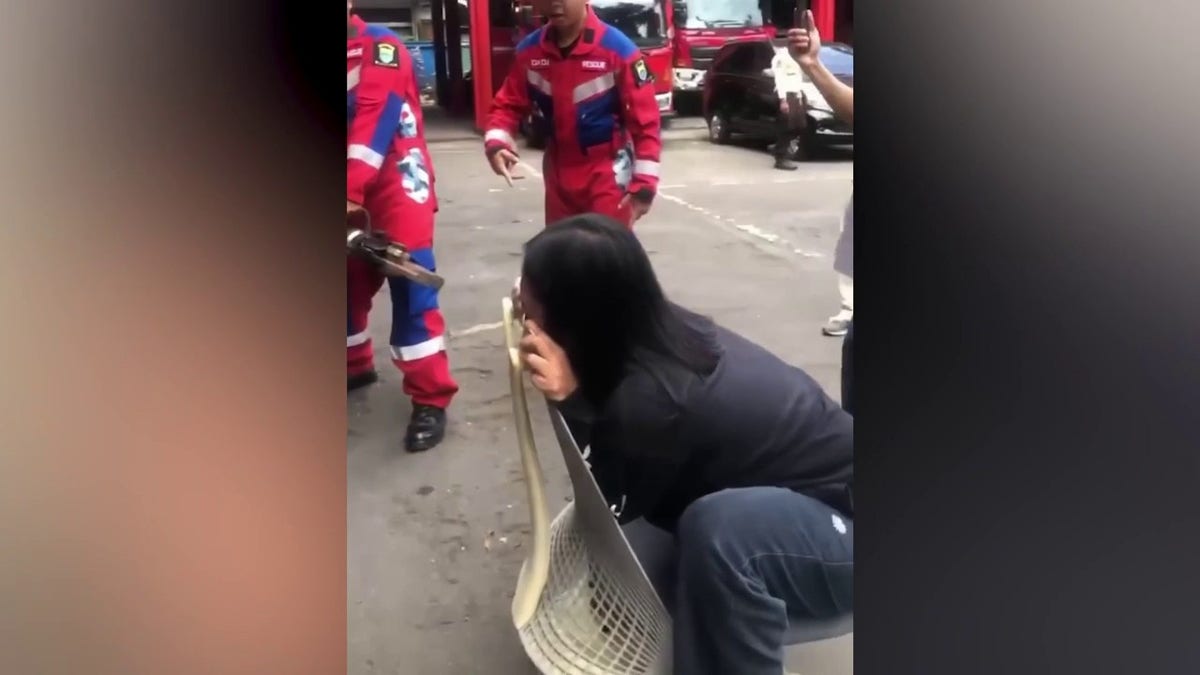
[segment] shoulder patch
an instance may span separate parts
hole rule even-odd
[[[631,59],[640,53],[640,50],[630,38],[616,28],[608,24],[604,24],[604,29],[601,34],[600,39],[600,46],[605,49],[616,54],[620,59],[625,60]]]
[[[544,27],[539,27],[539,28],[525,36],[517,45],[516,50],[519,53],[536,46],[540,43],[544,32]]]
[[[640,58],[635,62],[631,66],[635,83],[638,88],[654,81],[654,77],[650,72],[646,64],[644,59]]]
[[[374,45],[373,54],[374,64],[378,66],[397,68],[399,67],[399,60],[396,46],[388,43],[379,42]]]

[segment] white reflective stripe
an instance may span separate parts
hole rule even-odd
[[[527,78],[529,83],[547,95],[551,95],[552,91],[550,83],[539,73],[533,70],[527,70]]]
[[[431,356],[437,353],[445,350],[445,341],[444,336],[439,336],[417,344],[409,346],[391,346],[392,358],[404,361],[412,361]]]
[[[373,150],[368,146],[359,144],[355,144],[348,147],[348,160],[359,160],[377,169],[381,167],[384,159],[383,155]]]
[[[346,344],[347,348],[348,348],[364,344],[370,340],[368,331],[363,331],[363,332],[348,336],[347,335]]]
[[[490,129],[485,134],[485,143],[493,140],[502,142],[511,147],[515,147],[515,140],[508,132],[502,129]]]
[[[354,89],[359,83],[361,71],[361,64],[348,71],[348,80],[347,91]]]
[[[573,96],[573,102],[578,103],[603,92],[613,88],[615,84],[614,74],[610,73],[606,74],[579,85],[574,89]]]
[[[637,159],[634,164],[634,173],[654,177],[659,177],[660,164],[656,161],[650,160],[645,160]]]

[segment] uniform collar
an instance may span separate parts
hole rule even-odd
[[[354,39],[362,37],[366,30],[367,26],[365,22],[357,15],[351,15],[348,27],[348,39]]]
[[[601,31],[605,28],[603,24],[597,17],[589,4],[585,6],[586,12],[584,23],[584,28],[575,46],[570,53],[570,56],[587,54],[594,49],[600,38]],[[552,26],[548,25],[543,32],[542,43],[544,48],[551,53],[561,58],[561,50],[558,46]]]

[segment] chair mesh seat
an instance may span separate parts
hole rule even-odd
[[[626,566],[613,564],[605,559],[615,553],[608,547],[588,547],[585,527],[578,522],[574,504],[568,504],[551,523],[550,574],[533,619],[518,631],[528,656],[541,672],[548,675],[655,675],[666,672],[660,664],[663,652],[670,649],[670,629],[669,620],[652,588],[642,579],[629,579],[610,571]]]

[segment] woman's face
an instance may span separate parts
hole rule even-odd
[[[519,295],[522,309],[526,318],[534,321],[539,325],[544,326],[544,308],[532,292],[528,283],[521,283]]]

